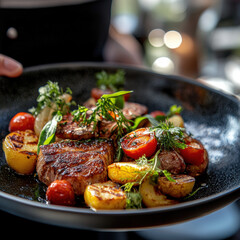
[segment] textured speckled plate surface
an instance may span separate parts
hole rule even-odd
[[[130,100],[148,105],[149,111],[158,110],[167,111],[170,106],[174,104],[181,105],[184,109],[182,114],[187,130],[193,134],[195,138],[200,139],[208,151],[210,162],[207,174],[198,179],[198,185],[203,183],[208,186],[201,190],[192,198],[177,205],[159,208],[135,210],[113,211],[101,211],[95,212],[87,208],[58,206],[45,204],[44,199],[44,193],[45,187],[32,176],[20,176],[14,173],[6,164],[2,149],[0,147],[0,209],[25,218],[41,222],[62,226],[85,229],[99,229],[104,230],[145,228],[181,222],[208,214],[240,198],[240,106],[239,101],[236,97],[213,90],[195,81],[175,76],[166,76],[157,74],[147,70],[130,67],[91,63],[76,63],[42,66],[26,69],[22,76],[16,79],[0,78],[0,137],[2,141],[8,132],[8,125],[12,116],[21,111],[27,111],[30,107],[35,106],[39,87],[46,84],[48,80],[57,81],[62,88],[69,86],[73,91],[73,97],[76,102],[83,103],[90,95],[91,88],[95,86],[95,73],[102,70],[113,72],[120,68],[126,70],[126,89],[134,91]]]

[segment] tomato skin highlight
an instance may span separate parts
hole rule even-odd
[[[186,143],[187,147],[184,149],[179,149],[180,154],[184,159],[185,162],[190,164],[199,166],[200,165],[204,162],[204,148],[201,143],[200,143],[196,140],[192,139],[191,141],[187,140]]]
[[[155,118],[158,116],[166,116],[166,114],[164,112],[157,110],[152,112],[151,111],[150,115]]]
[[[19,130],[19,131],[32,130],[34,131],[34,127],[35,119],[30,113],[23,112],[19,112],[12,118],[9,124],[9,132],[11,132]]]
[[[113,92],[112,90],[108,89],[104,90],[97,88],[92,88],[91,93],[91,97],[95,99],[96,101],[101,98],[102,95],[105,94],[112,94]]]
[[[46,199],[52,204],[68,206],[74,206],[75,204],[75,196],[74,191],[72,186],[68,181],[64,180],[55,180],[48,186],[46,194]]]
[[[149,157],[155,153],[157,146],[157,140],[155,136],[154,132],[149,132],[149,128],[141,128],[131,132],[124,136],[122,143],[121,141],[121,146],[125,154],[129,157],[134,158],[132,159],[137,159],[143,156],[144,155],[147,157]]]

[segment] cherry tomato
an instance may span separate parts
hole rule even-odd
[[[188,146],[184,149],[179,149],[180,154],[184,159],[185,162],[194,165],[201,165],[204,161],[204,148],[202,144],[196,140],[194,139],[190,139],[192,140],[186,140],[186,145]]]
[[[91,93],[91,97],[93,98],[97,101],[103,94],[109,94],[113,93],[113,91],[109,89],[104,90],[97,88],[92,88]]]
[[[9,126],[9,130],[10,132],[17,131],[17,130],[24,131],[28,129],[30,130],[34,130],[34,126],[35,118],[29,113],[24,112],[20,112],[14,116],[11,120]]]
[[[149,132],[149,128],[140,128],[124,136],[122,143],[121,141],[121,146],[125,154],[130,157],[134,159],[138,159],[140,157],[144,155],[147,157],[151,156],[155,152],[157,145],[157,138],[156,140],[155,135],[153,132]]]
[[[103,90],[102,90],[98,88],[93,88],[91,91],[91,97],[95,99],[96,101],[104,94],[110,94],[114,93],[113,91],[109,89]],[[127,101],[128,101],[128,100],[130,96],[129,92],[128,94],[125,94],[124,96],[124,100]]]
[[[155,118],[155,117],[160,116],[165,116],[166,114],[164,112],[157,110],[152,112],[151,111],[150,115]]]
[[[69,206],[73,206],[75,203],[75,198],[74,191],[72,186],[68,181],[64,180],[55,180],[49,185],[46,194],[46,199],[52,204]]]

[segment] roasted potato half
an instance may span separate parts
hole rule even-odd
[[[149,166],[147,165],[141,166],[143,165],[138,165],[137,163],[131,162],[116,162],[118,163],[114,163],[108,166],[108,177],[114,182],[121,183],[119,184],[124,184],[130,182],[136,182],[140,181],[143,176],[145,172],[145,171],[149,169]]]
[[[33,131],[29,130],[25,130],[27,131],[18,131],[8,134],[3,142],[3,152],[4,150],[6,160],[9,166],[17,172],[17,173],[22,174],[31,174],[34,172],[37,158],[37,150],[38,138]]]
[[[171,122],[175,127],[180,127],[184,128],[184,122],[183,118],[179,115],[174,115],[168,119],[170,123]]]
[[[142,200],[145,206],[149,208],[154,207],[162,206],[171,205],[178,203],[178,200],[168,199],[166,195],[163,194],[159,189],[159,188],[151,183],[149,178],[147,177],[144,181],[140,186],[140,193],[142,197]]]
[[[110,181],[102,183],[97,183],[90,185],[87,186],[84,193],[84,199],[86,204],[93,209],[106,209],[104,210],[113,209],[124,209],[126,206],[126,197],[127,199],[125,192],[121,189],[119,188],[117,184]]]
[[[186,196],[192,192],[195,182],[195,178],[187,175],[173,175],[171,176],[175,181],[176,182],[170,181],[165,177],[159,177],[158,180],[158,187],[160,191],[164,194],[168,195],[175,198],[181,198]]]

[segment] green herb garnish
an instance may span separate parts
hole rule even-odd
[[[61,121],[62,117],[61,113],[59,111],[50,121],[46,123],[41,132],[39,137],[37,149],[37,154],[39,154],[41,144],[42,145],[47,145],[55,141],[55,135],[57,127],[58,122]]]
[[[121,186],[126,193],[127,197],[127,208],[141,208],[141,200],[142,200],[141,196],[139,192],[139,187],[142,183],[146,177],[149,177],[152,184],[156,184],[157,180],[160,175],[163,175],[170,181],[176,182],[175,181],[171,176],[171,172],[170,174],[167,170],[162,170],[159,165],[158,156],[161,150],[158,150],[152,159],[148,159],[144,156],[140,157],[136,162],[138,164],[142,166],[144,165],[148,165],[149,166],[149,170],[143,171],[141,172],[142,178],[137,182],[129,182]]]
[[[96,74],[97,83],[97,87],[103,90],[109,89],[115,92],[123,89],[125,82],[125,73],[123,70],[119,70],[115,73],[111,74],[104,71],[102,71]]]
[[[184,139],[184,133],[185,129],[180,127],[175,127],[172,122],[166,121],[164,122],[160,122],[158,126],[150,128],[150,131],[154,131],[157,139],[160,144],[160,146],[164,148],[165,150],[169,150],[179,148],[184,149],[186,146]]]
[[[87,108],[82,106],[79,106],[77,110],[73,111],[72,114],[74,118],[74,121],[80,122],[81,125],[87,125],[93,124],[93,132],[96,128],[98,120],[103,120],[103,119],[116,122],[117,126],[118,135],[119,139],[125,132],[125,128],[126,129],[128,133],[131,129],[130,128],[130,122],[123,114],[121,109],[115,105],[116,99],[117,98],[126,94],[131,93],[131,91],[122,91],[111,94],[105,94],[97,101],[96,106],[93,110]]]
[[[58,83],[56,82],[48,81],[46,85],[39,88],[39,95],[37,98],[37,103],[38,103],[36,108],[34,107],[28,110],[35,116],[37,116],[41,111],[43,109],[46,107],[54,108],[53,117],[59,110],[63,115],[66,114],[69,109],[71,105],[75,104],[73,101],[67,102],[65,100],[62,96],[64,95],[62,94],[67,94],[71,95],[72,93],[71,89],[67,87],[66,91],[63,91],[63,89],[59,87]]]

